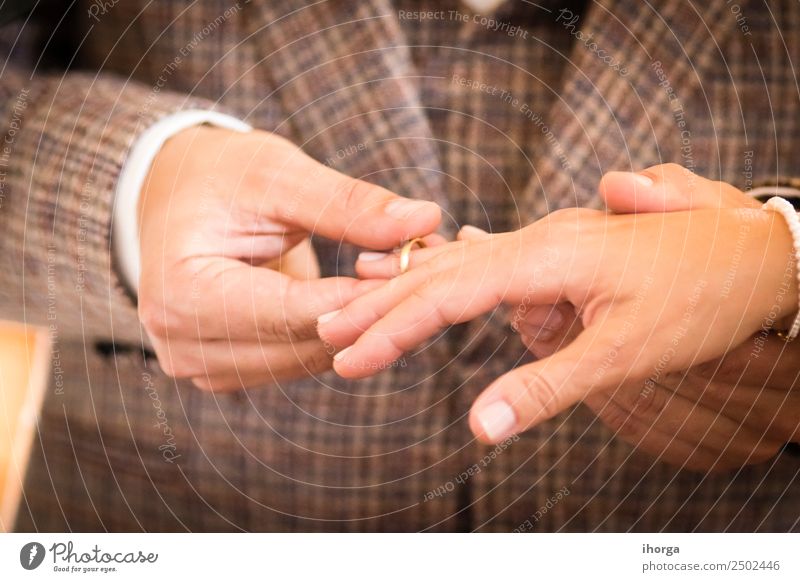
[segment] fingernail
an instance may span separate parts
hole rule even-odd
[[[484,237],[490,236],[490,233],[484,230],[474,226],[470,225],[464,225],[460,230],[460,234],[464,234],[467,238]]]
[[[519,331],[521,336],[525,336],[534,341],[546,342],[551,340],[555,337],[556,333],[554,330],[526,323],[519,323]]]
[[[327,322],[333,319],[340,313],[341,313],[341,309],[337,310],[320,315],[317,320],[317,324],[318,326]]]
[[[533,336],[536,341],[547,342],[551,340],[555,337],[556,333],[553,329],[541,328]]]
[[[386,205],[385,212],[397,220],[406,220],[413,214],[433,204],[432,202],[415,200],[400,198],[401,199],[396,199]]]
[[[526,314],[524,318],[517,322],[518,327],[537,331],[543,328],[555,331],[559,330],[563,327],[565,320],[564,316],[558,309],[548,308],[544,309],[540,308],[535,308]]]
[[[334,360],[338,362],[340,362],[344,360],[346,354],[351,350],[353,346],[350,346],[339,352],[334,356]]]
[[[498,400],[486,406],[479,411],[477,417],[480,426],[487,439],[493,442],[498,442],[512,435],[516,426],[517,421],[515,412],[504,400]]]
[[[358,260],[364,262],[371,262],[381,260],[385,258],[390,255],[388,253],[378,252],[374,252],[367,251],[361,252],[358,256]]]
[[[564,317],[560,311],[555,309],[548,313],[546,318],[544,322],[542,323],[542,327],[549,330],[556,331],[560,329],[563,325],[564,321]]]
[[[651,187],[654,183],[653,179],[646,175],[642,174],[635,174],[635,179],[641,186],[646,187]]]

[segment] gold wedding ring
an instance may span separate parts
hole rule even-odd
[[[401,248],[400,253],[400,274],[404,274],[409,269],[410,263],[410,254],[416,244],[420,248],[424,248],[427,246],[421,238],[415,238],[405,243]]]

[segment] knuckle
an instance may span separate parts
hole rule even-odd
[[[261,327],[267,335],[269,339],[284,342],[296,341],[300,339],[299,335],[289,327],[288,322],[282,318],[275,318],[264,321]]]
[[[737,382],[727,382],[713,378],[711,373],[707,382],[704,382],[695,389],[696,397],[693,393],[692,398],[705,405],[711,408],[722,409],[728,405],[738,386],[742,385]]]
[[[718,194],[721,202],[726,198],[724,197],[736,194],[741,194],[741,191],[739,189],[727,182],[719,180],[709,180],[709,187]]]
[[[420,281],[416,289],[430,288],[440,282],[442,273],[446,268],[446,258],[439,256],[432,258],[419,266],[419,271]]]
[[[409,291],[409,297],[421,304],[427,305],[430,302],[432,291],[441,280],[441,272],[433,260],[422,264],[416,272],[417,281],[413,288]]]
[[[171,365],[169,360],[162,360],[160,357],[158,360],[158,365],[162,373],[169,378],[176,378],[173,374]]]
[[[345,176],[339,182],[334,192],[334,198],[341,207],[347,213],[354,213],[359,211],[363,208],[364,201],[368,199],[374,187],[369,184],[360,180]]]
[[[562,208],[555,210],[547,215],[548,222],[559,223],[570,223],[581,217],[586,209],[573,207],[566,208]]]
[[[421,281],[414,291],[430,290],[445,280],[444,273],[449,270],[451,259],[445,254],[435,256],[420,265],[419,270]]]
[[[169,322],[164,307],[141,296],[138,308],[138,315],[141,323],[145,329],[151,336],[160,337],[164,337],[170,330]]]
[[[202,360],[198,360],[197,354],[199,350],[191,349],[181,343],[177,344],[168,342],[160,339],[153,340],[153,347],[159,367],[166,376],[173,378],[191,378],[205,373]]]
[[[702,378],[709,380],[713,379],[717,374],[719,370],[720,362],[719,360],[710,360],[696,365],[692,367],[692,371]]]
[[[396,337],[392,336],[386,336],[386,342],[396,354],[400,354],[395,357],[399,357],[407,351],[410,347]],[[382,366],[386,364],[381,364]]]
[[[167,376],[172,378],[176,378],[175,369],[173,365],[173,361],[168,357],[163,357],[159,355],[158,358],[158,362],[162,372]]]
[[[417,304],[420,316],[428,320],[433,320],[437,327],[443,327],[456,321],[450,321],[450,318],[457,317],[458,312],[447,313],[446,308],[447,302],[435,291],[443,280],[440,274],[432,273],[425,277],[423,284],[414,288],[410,293],[409,298],[413,302]],[[395,344],[395,339],[390,336],[389,339]]]
[[[722,409],[729,404],[736,390],[736,384],[722,382],[710,381],[708,384],[701,388],[700,395],[698,400],[710,407],[715,408]]]
[[[203,370],[200,370],[182,354],[177,354],[168,350],[167,352],[156,350],[156,355],[161,369],[164,374],[172,378],[190,378],[198,375]]]
[[[304,370],[305,372],[316,373],[330,369],[332,362],[332,358],[324,347],[314,351],[306,357],[303,363]]]
[[[174,378],[189,378],[196,375],[202,371],[198,369],[198,367],[180,357],[170,359],[170,372],[168,375]]]
[[[686,182],[685,174],[686,168],[674,162],[659,164],[651,166],[638,173],[647,176],[657,183],[662,182]]]
[[[174,377],[168,345],[157,340],[153,342],[153,347],[158,365],[163,374],[169,377]]]
[[[637,420],[633,413],[621,406],[613,405],[608,407],[601,413],[600,417],[607,426],[614,432],[615,436],[630,442],[638,441],[642,437],[643,433],[641,429],[641,425]]]
[[[655,420],[659,419],[666,410],[668,400],[667,391],[657,387],[656,389],[650,390],[644,389],[631,391],[620,398],[626,401],[624,405],[627,408],[634,414],[646,417],[651,417]]]
[[[620,407],[608,401],[603,406],[596,409],[593,408],[596,414],[616,435],[625,424],[629,415],[629,414]]]
[[[560,412],[559,403],[558,390],[555,384],[544,374],[526,370],[521,372],[520,381],[522,385],[522,391],[520,395],[521,403],[525,409],[536,411],[538,416],[550,418]]]
[[[653,168],[659,168],[666,172],[680,174],[684,175],[688,170],[680,164],[673,162],[669,162]]]
[[[145,296],[140,298],[138,309],[138,315],[141,323],[147,332],[152,336],[162,338],[168,335],[180,335],[184,329],[186,320],[185,305],[181,305],[171,302],[156,301]]]
[[[276,289],[277,299],[277,304],[281,306],[279,315],[259,320],[258,328],[266,334],[269,339],[280,342],[289,342],[310,339],[316,336],[316,327],[314,321],[294,321],[289,315],[292,303],[296,301],[301,292],[297,287],[297,283],[293,280],[286,280]]]
[[[437,280],[436,275],[431,276],[426,278],[422,285],[416,287],[411,291],[410,295],[418,304],[426,306],[432,305],[430,289],[436,284]]]

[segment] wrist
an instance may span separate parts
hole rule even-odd
[[[192,164],[192,148],[201,148],[209,134],[227,130],[201,125],[184,129],[169,138],[163,143],[154,157],[142,187],[142,194],[138,200],[137,215],[141,224],[145,205],[153,203],[158,194],[173,191],[180,187],[181,177],[186,174]]]
[[[213,178],[214,172],[219,173],[225,165],[222,155],[229,140],[239,138],[242,132],[206,125],[196,125],[180,131],[165,141],[156,153],[142,186],[136,213],[142,237],[146,236],[149,222],[162,222],[167,219],[168,212],[172,212],[178,196],[186,192],[198,201],[198,176],[208,176],[200,187],[205,188],[211,185],[207,181]]]
[[[207,126],[202,124],[209,124],[240,133],[247,133],[252,129],[249,125],[240,120],[225,114],[209,110],[185,110],[162,118],[143,132],[131,147],[120,174],[116,189],[112,222],[112,245],[116,263],[124,283],[133,294],[137,294],[140,266],[140,220],[143,210],[143,202],[154,161],[162,153],[162,147],[174,137],[188,129]],[[154,191],[150,190],[150,196],[154,196]]]
[[[795,248],[794,237],[787,221],[779,212],[764,210],[761,222],[761,236],[764,242],[761,273],[758,279],[759,287],[764,290],[762,307],[766,310],[766,320],[776,329],[789,329],[798,312],[798,291],[797,270],[798,258]]]

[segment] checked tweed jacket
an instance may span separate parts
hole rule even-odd
[[[724,474],[701,475],[662,464],[624,444],[581,405],[540,426],[500,450],[474,443],[466,424],[468,406],[487,382],[527,357],[502,313],[455,328],[373,379],[348,383],[333,374],[235,394],[205,394],[160,372],[112,260],[109,246],[114,189],[131,145],[148,126],[172,112],[198,107],[225,110],[261,128],[278,132],[342,172],[382,185],[402,195],[432,199],[444,206],[448,233],[467,223],[497,231],[514,229],[563,206],[596,205],[595,188],[602,172],[675,162],[741,187],[800,175],[800,100],[793,63],[800,63],[800,4],[790,0],[741,0],[735,13],[726,2],[608,0],[505,2],[485,21],[454,0],[272,1],[126,0],[40,7],[3,27],[4,64],[0,78],[5,135],[0,216],[0,317],[44,326],[53,340],[53,368],[16,526],[18,530],[511,531],[522,526],[535,531],[784,531],[800,529],[799,459],[786,451],[767,463]],[[355,251],[316,241],[325,273],[350,272]],[[440,18],[419,18],[413,12],[440,11]]]

